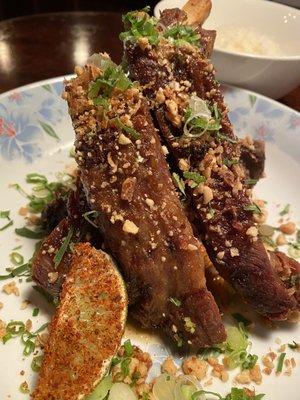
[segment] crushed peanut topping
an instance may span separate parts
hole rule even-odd
[[[129,220],[125,220],[124,224],[123,225],[123,231],[134,235],[138,233],[139,229],[137,225],[133,222]]]
[[[19,296],[20,294],[19,288],[17,287],[15,282],[13,281],[7,284],[3,285],[2,290],[2,291],[8,295],[13,294],[16,296]]]

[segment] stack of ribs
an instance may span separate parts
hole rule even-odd
[[[211,260],[219,272],[254,310],[264,316],[274,320],[285,320],[297,307],[297,301],[293,294],[286,288],[277,275],[261,240],[254,222],[251,197],[252,193],[247,166],[256,165],[257,160],[245,153],[243,143],[237,140],[228,117],[228,111],[215,76],[214,68],[207,56],[210,54],[212,33],[196,26],[194,30],[199,36],[199,45],[178,45],[170,42],[165,34],[174,27],[186,26],[187,15],[184,11],[177,9],[163,11],[156,27],[161,38],[155,46],[140,37],[137,41],[125,40],[124,45],[124,56],[131,78],[138,81],[141,85],[150,105],[163,142],[166,144],[172,158],[174,169],[182,173],[187,171],[205,176],[205,182],[192,189],[188,178],[185,183],[187,195],[191,205],[189,212],[198,228],[203,234],[203,242]],[[203,100],[212,107],[216,107],[220,115],[221,130],[197,137],[186,135],[184,131],[184,118],[190,99],[194,96]],[[260,168],[254,168],[253,177],[260,175]],[[142,18],[139,13],[135,18]]]
[[[121,270],[128,290],[130,313],[143,327],[161,330],[180,347],[201,348],[223,342],[226,336],[218,307],[213,296],[206,286],[205,271],[209,281],[218,272],[253,310],[270,320],[287,320],[299,309],[299,286],[290,288],[290,277],[299,275],[300,265],[280,252],[268,253],[259,237],[253,215],[252,190],[253,182],[262,176],[264,168],[264,143],[248,139],[238,140],[234,134],[213,68],[209,60],[215,35],[214,31],[206,31],[200,26],[189,27],[185,11],[174,9],[164,11],[159,20],[152,23],[158,38],[155,43],[142,35],[124,40],[124,59],[131,82],[105,54],[92,56],[85,67],[76,69],[77,76],[66,83],[64,97],[67,101],[75,132],[76,161],[79,170],[75,192],[71,192],[66,205],[58,198],[44,210],[42,217],[45,229],[52,231],[33,260],[33,276],[40,286],[52,294],[57,295],[69,268],[70,256],[66,254],[57,268],[54,262],[54,254],[47,251],[49,247],[58,249],[69,230],[73,227],[72,242],[89,241],[97,247],[101,247],[113,256]],[[186,114],[192,99],[204,102],[215,114],[219,127],[198,136],[186,130]],[[192,29],[198,40],[192,43],[168,39],[168,31],[182,32],[181,27]],[[143,11],[130,14],[130,21],[147,21],[150,17]],[[88,211],[94,212],[93,227],[81,216]],[[107,84],[109,75],[115,77],[115,85]],[[48,280],[55,272],[56,281]],[[196,183],[194,176],[202,178]]]

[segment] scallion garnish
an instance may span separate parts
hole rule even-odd
[[[248,327],[251,323],[252,322],[241,314],[239,313],[233,313],[232,316],[236,321],[240,323],[240,322],[244,324],[245,327]]]
[[[26,227],[21,227],[23,228],[16,228],[14,232],[20,236],[32,239],[40,239],[44,238],[45,234],[46,234],[44,230],[38,229],[34,231]]]
[[[227,166],[228,167],[230,167],[231,166],[239,163],[239,160],[237,159],[230,159],[224,158],[223,160],[223,164]]]
[[[33,318],[34,317],[38,316],[40,310],[38,309],[40,308],[34,308],[32,314]]]
[[[31,369],[35,372],[39,372],[42,365],[42,361],[43,357],[42,355],[38,355],[38,356],[33,357],[31,364]]]
[[[23,264],[24,262],[24,258],[20,253],[13,251],[10,255],[10,259],[11,261],[14,265],[19,266]]]
[[[237,140],[221,133],[220,132],[216,132],[216,138],[221,141],[226,141],[233,144],[237,143]]]
[[[165,33],[164,32],[164,37],[173,43],[177,46],[183,45],[187,43],[198,47],[200,44],[200,36],[194,28],[190,26],[186,25],[175,25],[168,29],[167,29]]]
[[[294,343],[289,343],[288,346],[290,349],[295,350],[299,349],[300,348],[300,344],[294,341],[292,342]]]
[[[1,227],[0,226],[0,231],[3,231],[12,225],[13,225],[13,222],[10,217],[10,210],[4,210],[0,211],[0,218],[2,219],[6,219],[9,221]]]
[[[169,301],[177,307],[180,307],[181,305],[181,301],[178,299],[173,297],[169,297]]]
[[[242,369],[252,369],[255,365],[257,363],[258,357],[259,356],[255,355],[248,354],[245,360],[242,364]]]
[[[286,353],[281,353],[278,359],[277,367],[276,369],[276,373],[281,373],[283,368],[284,358],[285,360]]]
[[[172,177],[175,184],[182,194],[185,196],[185,186],[184,181],[180,178],[178,174],[174,172],[173,174],[172,172]]]
[[[91,211],[89,211],[83,214],[82,213],[83,218],[87,221],[93,226],[96,228],[98,228],[98,227],[95,223],[90,217],[97,218],[99,214],[97,211],[93,210]]]
[[[26,394],[30,393],[29,386],[28,388],[28,383],[25,381],[21,383],[19,387],[19,389],[22,394]]]
[[[246,185],[250,186],[254,186],[258,181],[258,179],[256,179],[250,178],[246,180],[245,183]]]
[[[204,182],[205,182],[206,178],[202,175],[198,173],[194,172],[190,172],[187,171],[183,172],[184,179],[185,178],[193,181],[193,184],[190,186],[193,188],[197,187],[200,184]]]
[[[283,216],[289,213],[290,209],[290,204],[286,204],[282,211],[278,214],[281,216]]]
[[[67,250],[72,237],[74,232],[74,228],[72,226],[69,230],[69,231],[61,246],[58,250],[54,257],[54,263],[56,268],[60,263],[63,257]]]
[[[121,128],[122,129],[126,132],[130,134],[131,138],[134,140],[138,140],[140,138],[140,134],[133,128],[129,127],[123,123],[122,122],[119,118],[115,118],[114,121],[117,127]]]
[[[128,376],[129,374],[129,366],[131,362],[131,359],[129,358],[125,358],[123,359],[122,360],[120,366],[121,372],[124,377]]]
[[[47,183],[47,178],[43,175],[36,173],[30,173],[26,175],[26,182],[29,183]]]
[[[261,214],[262,212],[262,211],[258,205],[254,203],[252,204],[250,204],[246,206],[244,206],[244,210],[246,211],[250,211],[255,214]]]
[[[123,345],[124,347],[125,353],[127,357],[131,357],[133,353],[133,347],[130,340],[129,339],[125,341]]]

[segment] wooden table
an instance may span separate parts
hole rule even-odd
[[[89,55],[95,52],[106,51],[110,53],[113,59],[117,62],[121,60],[122,48],[118,36],[122,28],[121,15],[117,13],[101,12],[67,12],[60,13],[43,14],[7,20],[0,22],[0,93],[26,84],[44,79],[72,73],[76,64],[83,64]],[[280,101],[300,111],[300,87],[280,100]]]

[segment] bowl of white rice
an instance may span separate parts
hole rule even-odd
[[[215,29],[217,33],[212,60],[217,71],[217,78],[222,82],[246,88],[263,94],[272,98],[280,98],[289,92],[300,84],[300,10],[277,3],[264,0],[212,0],[212,10],[210,15],[203,27],[207,29]],[[168,8],[181,7],[185,4],[185,0],[162,0],[155,8],[154,13],[158,18],[161,10]]]

